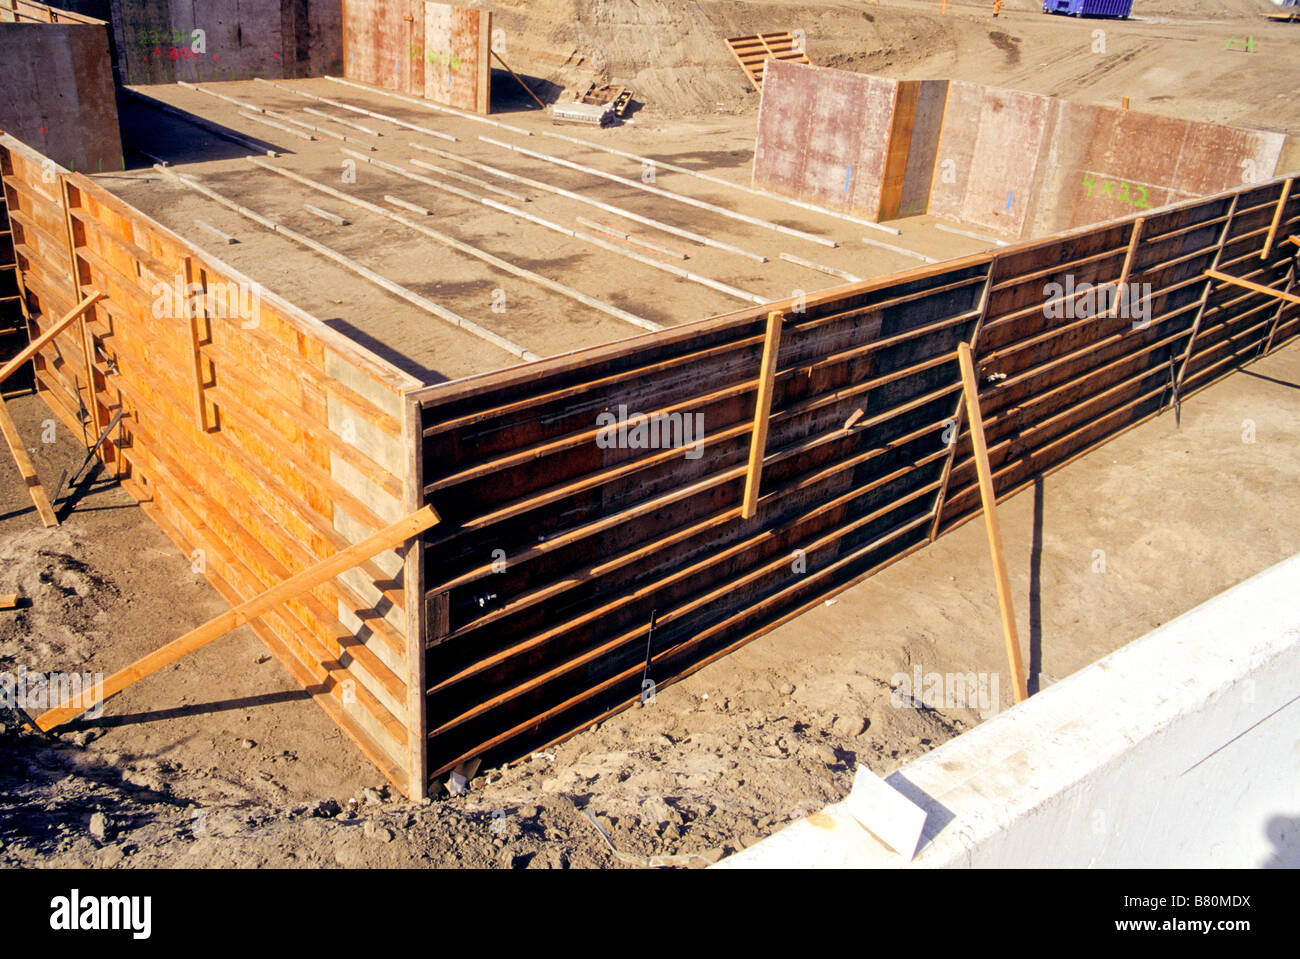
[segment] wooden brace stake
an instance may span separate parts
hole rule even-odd
[[[780,345],[781,331],[784,314],[773,310],[768,316],[756,402],[751,445],[741,518],[748,520],[755,514],[761,481],[763,459],[765,451],[777,360]]]
[[[83,694],[76,702],[69,698],[36,719],[37,727],[46,732],[65,723],[122,690],[274,608],[357,566],[379,553],[397,546],[439,522],[439,517],[431,506],[427,506],[271,588],[261,594],[233,608],[108,677],[94,695]]]
[[[58,526],[59,522],[18,433],[3,399],[0,397],[0,429],[18,468],[44,526],[48,528]]]
[[[536,95],[533,91],[515,72],[504,60],[497,51],[493,49],[491,53],[520,85],[524,88],[536,103],[545,111],[547,106]]]
[[[991,473],[978,394],[978,385],[970,346],[963,342],[957,347],[964,389],[967,414],[994,572],[1008,660],[1014,686],[1015,702],[1020,703],[1027,699],[1027,689],[1005,558],[996,510],[996,496]]]
[[[0,384],[19,369],[41,349],[78,319],[85,311],[104,297],[103,293],[95,291],[41,334],[11,360],[0,368]]]
[[[1223,273],[1217,270],[1211,269],[1205,271],[1205,275],[1215,280],[1249,289],[1254,292],[1274,296],[1291,303],[1300,304],[1300,296],[1282,291]]]
[[[1267,260],[1272,251],[1277,232],[1283,216],[1285,206],[1289,199],[1295,178],[1288,178],[1285,182],[1263,249],[1260,256],[1261,260]]]
[[[1116,283],[1116,292],[1115,302],[1111,309],[1109,316],[1113,318],[1119,315],[1121,308],[1122,302],[1126,296],[1126,291],[1133,264],[1145,222],[1145,218],[1139,216],[1134,223],[1129,245],[1126,254],[1120,277]]]

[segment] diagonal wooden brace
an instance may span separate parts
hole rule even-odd
[[[381,552],[396,547],[439,522],[439,517],[431,506],[426,506],[412,514],[282,582],[253,598],[233,608],[108,677],[101,688],[89,695],[85,693],[75,701],[71,698],[48,710],[36,719],[37,728],[46,732],[65,723],[118,692],[284,603],[354,567]]]

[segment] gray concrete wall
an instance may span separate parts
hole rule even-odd
[[[75,24],[0,23],[0,127],[58,164],[82,173],[122,168],[122,153],[106,27]]]

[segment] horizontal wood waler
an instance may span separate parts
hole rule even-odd
[[[1090,227],[761,306],[479,376],[429,387],[292,304],[257,288],[255,318],[211,309],[157,311],[158,290],[253,283],[85,177],[60,170],[50,183],[45,158],[10,137],[0,137],[0,172],[41,397],[69,427],[105,427],[124,414],[99,453],[185,556],[202,555],[207,579],[234,607],[249,603],[352,548],[429,506],[441,520],[410,546],[386,550],[280,604],[250,623],[278,658],[395,786],[414,798],[463,760],[510,761],[638,701],[647,680],[662,688],[977,516],[981,502],[957,356],[961,343],[972,347],[993,484],[1002,499],[1300,333],[1300,306],[1292,298],[1300,198],[1280,179]],[[81,322],[54,325],[96,293]]]

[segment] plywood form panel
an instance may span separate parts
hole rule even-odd
[[[483,114],[489,113],[491,12],[417,0],[399,0],[391,3],[380,0],[347,0],[342,11],[345,49],[344,76],[397,92],[420,95],[456,108]]]
[[[109,53],[107,27],[100,25],[21,23],[0,23],[0,88],[6,92],[0,99],[0,127],[63,166],[92,171],[121,168],[122,154]]]
[[[354,511],[352,530],[358,536],[384,521],[360,497],[374,494],[377,480],[400,502],[405,490],[400,394],[416,383],[264,290],[253,315],[201,316],[202,394],[211,411],[211,427],[202,431],[193,417],[194,382],[186,320],[156,306],[169,281],[184,277],[184,262],[193,264],[190,276],[209,290],[245,280],[84,178],[58,173],[67,180],[79,287],[103,289],[109,296],[91,324],[95,340],[112,365],[96,360],[96,399],[105,413],[122,403],[126,436],[122,452],[128,482],[154,503],[154,512],[188,552],[202,549],[215,585],[244,599],[352,542],[335,521],[344,508]],[[370,595],[360,596],[354,582],[342,577],[289,604],[263,624],[296,676],[315,676],[322,685],[315,692],[334,701],[327,710],[403,790],[410,747],[402,558],[391,554],[357,571],[373,570]],[[39,178],[43,160],[9,138],[0,142],[6,192],[50,220],[59,215]],[[72,344],[60,338],[39,358],[37,373],[65,422],[90,395],[68,379],[79,367]],[[26,262],[36,308],[72,284],[65,245],[61,264],[52,245]],[[384,619],[385,605],[399,607],[396,626]],[[355,433],[367,438],[356,448],[347,439]]]
[[[423,95],[427,98],[467,111],[488,114],[490,110],[485,92],[485,77],[491,76],[488,45],[491,35],[491,13],[442,3],[423,2]]]
[[[976,336],[996,488],[1002,497],[1169,405],[1169,361],[1186,351],[1208,263],[1223,236],[1226,264],[1254,258],[1261,283],[1285,279],[1286,256],[1260,265],[1257,257],[1282,188],[1275,183],[1157,213],[1136,236],[1133,218],[999,251],[991,285],[989,254],[825,293],[789,319],[782,337],[758,515],[746,523],[739,513],[765,316],[781,302],[607,347],[422,391],[425,491],[448,523],[426,537],[429,769],[435,774],[469,755],[515,756],[638,699],[643,676],[663,685],[926,542],[949,452],[940,438],[959,398],[954,345]],[[1261,349],[1274,318],[1259,295],[1227,290],[1210,297],[1205,339],[1193,354],[1193,386],[1210,381]],[[700,413],[707,425],[700,457],[689,461],[680,449],[606,448],[595,442],[598,415],[622,407],[632,414]],[[1114,283],[1129,262],[1131,283],[1150,283],[1151,323],[1137,325],[1129,314],[1050,316],[1044,310],[1048,283]],[[979,509],[969,438],[958,438],[939,528],[962,522]],[[1300,325],[1293,312],[1279,326],[1289,338]],[[1300,219],[1300,204],[1288,204],[1281,224]],[[860,408],[859,425],[845,431],[845,419]]]
[[[772,192],[876,218],[880,212],[900,81],[810,66],[788,61],[767,61],[754,159],[753,186]],[[905,164],[906,149],[900,154]]]

